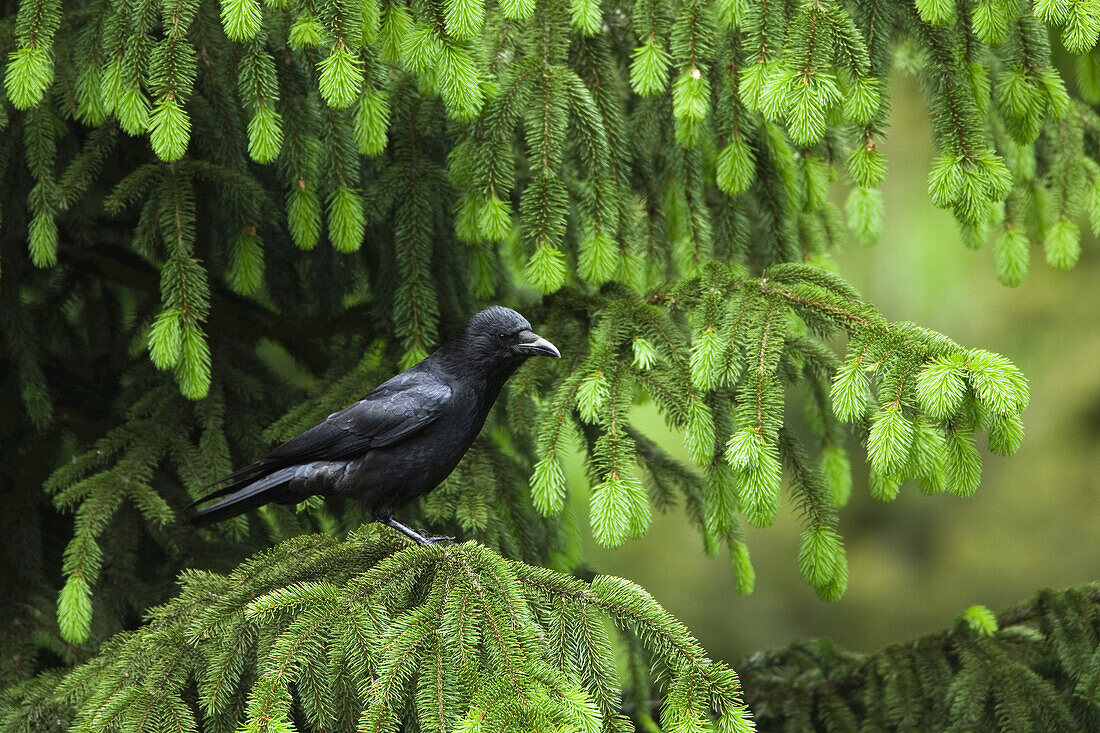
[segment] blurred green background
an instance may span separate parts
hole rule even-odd
[[[1009,459],[984,452],[983,482],[974,498],[926,497],[908,483],[893,503],[876,502],[868,495],[865,455],[853,432],[849,445],[855,471],[852,502],[841,513],[840,530],[845,537],[850,569],[848,594],[836,604],[819,600],[797,573],[798,518],[785,506],[776,527],[746,532],[756,572],[756,592],[746,597],[734,592],[727,556],[705,557],[700,539],[680,511],[655,515],[649,535],[613,551],[588,544],[586,556],[597,571],[620,575],[639,582],[694,632],[711,655],[729,660],[806,637],[827,636],[854,650],[865,651],[947,627],[958,613],[977,602],[998,610],[1046,587],[1059,587],[1100,578],[1100,247],[1085,231],[1081,261],[1072,272],[1054,272],[1045,264],[1041,247],[1033,244],[1030,275],[1019,289],[1000,286],[993,273],[991,244],[974,251],[963,246],[950,213],[933,208],[926,195],[927,176],[933,154],[926,105],[914,78],[896,76],[892,126],[882,147],[891,168],[885,184],[886,222],[881,242],[868,250],[852,244],[838,257],[842,273],[892,321],[911,321],[945,333],[963,345],[989,349],[1011,358],[1030,379],[1032,402],[1024,416],[1026,435],[1021,451]],[[686,458],[678,437],[669,433],[654,410],[636,424]],[[582,516],[586,517],[587,489],[579,462],[569,474]]]

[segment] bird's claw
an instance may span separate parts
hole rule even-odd
[[[424,529],[417,530],[407,526],[396,520],[388,513],[380,513],[376,516],[378,521],[396,530],[412,541],[421,545],[430,546],[455,540],[455,538],[450,536],[429,536]]]

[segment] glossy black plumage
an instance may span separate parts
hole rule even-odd
[[[463,331],[421,362],[375,388],[367,396],[275,448],[268,456],[219,480],[230,483],[195,503],[219,500],[193,514],[190,521],[200,525],[231,517],[269,502],[295,503],[311,495],[355,497],[374,513],[375,518],[424,543],[432,540],[392,519],[393,512],[438,485],[453,470],[472,443],[505,381],[529,357],[535,355],[561,356],[551,343],[531,332],[530,324],[514,310],[495,306],[472,316]]]

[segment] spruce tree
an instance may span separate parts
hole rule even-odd
[[[832,255],[850,240],[872,245],[882,230],[891,69],[899,62],[922,80],[937,156],[928,163],[928,197],[955,217],[966,246],[992,244],[996,278],[1011,287],[1027,277],[1033,242],[1052,268],[1072,268],[1080,254],[1081,225],[1100,228],[1100,5],[1090,0],[804,0],[499,0],[24,0],[3,5],[0,44],[6,62],[0,112],[0,296],[4,585],[0,639],[0,727],[20,731],[655,730],[776,730],[1085,729],[1100,726],[1100,592],[1093,586],[1047,593],[998,617],[980,606],[964,611],[952,630],[862,656],[814,641],[728,665],[710,660],[687,630],[636,584],[585,569],[580,534],[612,548],[646,532],[653,511],[685,511],[708,554],[727,553],[735,587],[751,593],[755,575],[741,527],[771,525],[787,501],[803,519],[797,568],[821,599],[840,600],[849,575],[837,519],[853,489],[846,435],[864,440],[873,496],[890,501],[903,483],[968,497],[981,483],[979,440],[1006,456],[1021,445],[1028,382],[1008,358],[883,315],[837,272]],[[271,506],[200,532],[180,523],[182,509],[214,480],[419,360],[484,303],[515,305],[563,351],[561,364],[529,365],[510,382],[479,439],[454,474],[402,518],[466,540],[446,547],[408,547],[348,502]],[[648,399],[682,437],[690,461],[679,460],[632,424],[632,407]],[[579,452],[588,474],[587,518],[570,512],[563,460]]]

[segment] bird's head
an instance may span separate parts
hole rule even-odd
[[[560,358],[560,352],[551,342],[533,332],[530,323],[516,311],[500,306],[493,306],[472,316],[465,327],[462,340],[468,355],[488,365],[505,369],[513,370],[530,356],[547,356]]]

